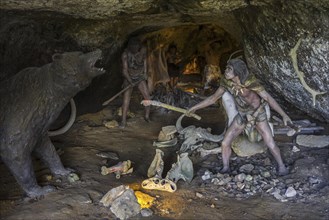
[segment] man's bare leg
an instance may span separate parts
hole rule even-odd
[[[224,173],[230,172],[229,161],[231,154],[232,151],[231,148],[232,141],[242,132],[245,126],[243,123],[242,125],[238,123],[237,117],[235,117],[235,118],[225,134],[224,138],[221,145],[222,147],[222,153],[223,167],[221,171],[219,172]]]
[[[281,175],[285,175],[289,173],[288,169],[286,167],[283,162],[281,155],[280,150],[275,143],[273,138],[272,135],[271,130],[269,126],[267,121],[262,121],[264,122],[258,122],[256,125],[256,127],[259,132],[262,136],[265,143],[269,148],[278,165],[278,174]]]
[[[120,126],[120,128],[125,128],[126,126],[126,122],[127,114],[130,102],[131,96],[133,89],[134,88],[132,88],[128,89],[128,90],[124,92],[123,96],[122,113],[122,120]]]
[[[145,101],[146,100],[150,100],[150,97],[147,85],[145,81],[141,81],[143,82],[139,83],[138,88],[142,94]],[[149,122],[150,120],[150,116],[149,118],[150,112],[150,106],[146,106],[145,109],[145,118],[144,116],[145,121]]]

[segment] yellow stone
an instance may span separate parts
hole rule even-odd
[[[137,198],[138,202],[143,210],[143,208],[150,208],[153,204],[156,198],[149,195],[140,191],[135,191],[135,195]]]

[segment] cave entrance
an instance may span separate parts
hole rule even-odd
[[[180,107],[187,108],[195,104],[187,97],[192,93],[198,96],[204,96],[209,95],[215,91],[218,86],[220,79],[223,75],[226,63],[232,56],[235,57],[242,56],[243,52],[240,40],[235,38],[224,29],[216,24],[201,24],[197,25],[191,25],[170,27],[139,35],[147,47],[148,55],[148,64],[149,88],[156,98],[160,101]],[[175,82],[170,81],[176,76],[172,74],[172,63],[177,69],[177,78]],[[168,94],[168,88],[174,91]],[[182,95],[181,91],[185,92],[188,95]],[[174,55],[171,49],[175,48]],[[163,87],[167,86],[166,91]]]

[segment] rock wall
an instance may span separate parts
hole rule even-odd
[[[255,73],[270,89],[273,93],[277,93],[295,106],[313,117],[324,121],[329,122],[329,18],[328,7],[310,4],[297,1],[285,1],[281,4],[277,4],[259,8],[255,7],[250,7],[237,11],[236,16],[240,23],[243,30],[243,36],[245,51],[249,65]]]

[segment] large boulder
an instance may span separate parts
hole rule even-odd
[[[273,95],[284,99],[312,117],[329,122],[329,31],[329,24],[328,1],[285,1],[278,4],[272,4],[262,7],[250,7],[239,11],[236,16],[242,26],[245,51],[248,63],[252,70],[266,85]]]
[[[263,153],[266,152],[267,148],[263,141],[257,142],[250,142],[247,137],[243,135],[239,135],[232,143],[232,148],[233,150],[238,156],[243,157],[248,157],[259,153]]]

